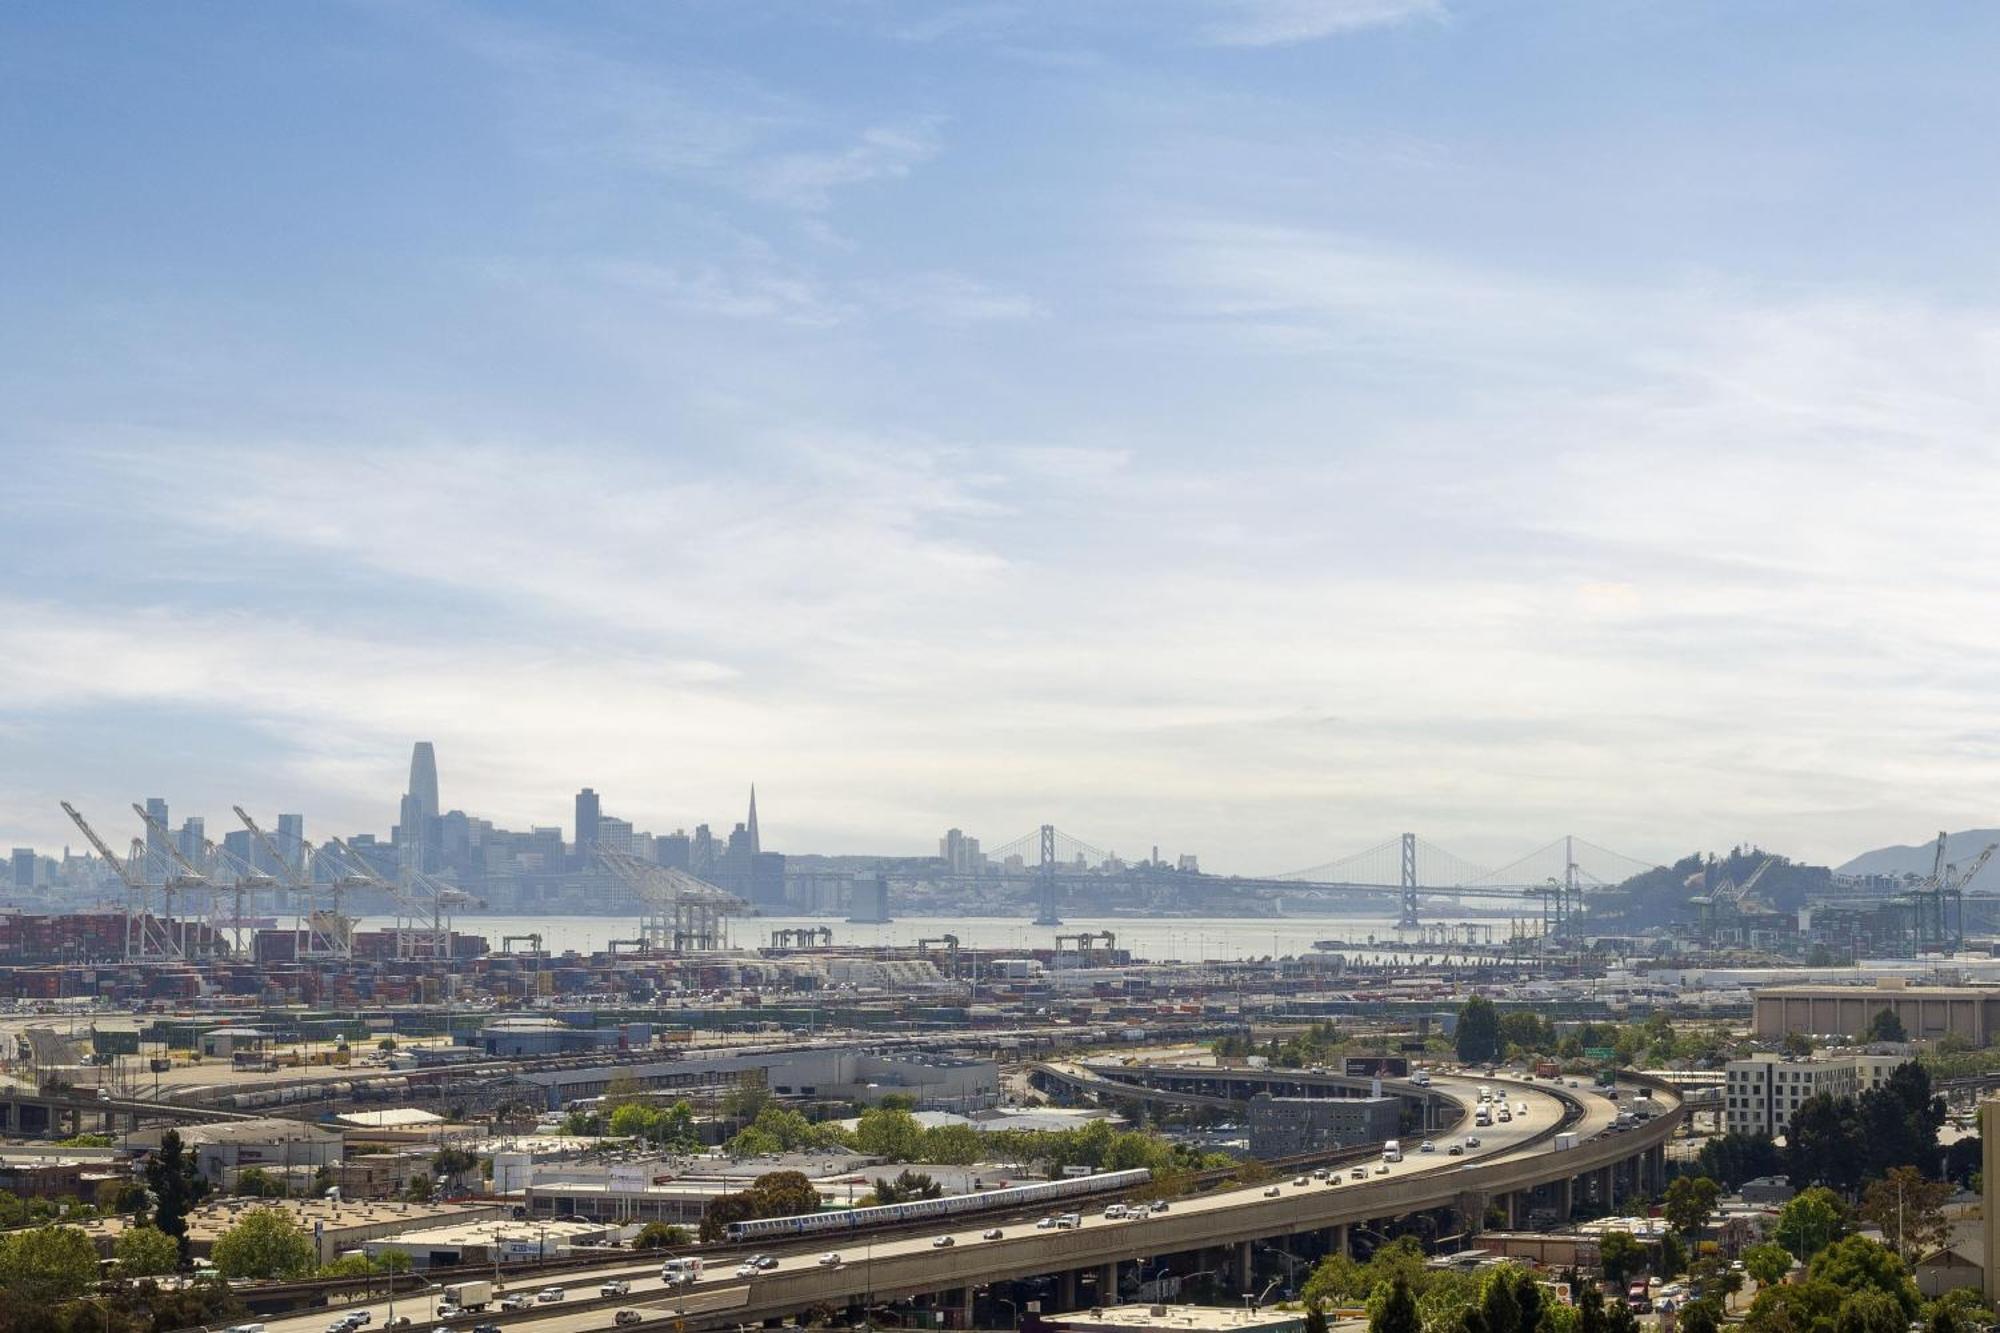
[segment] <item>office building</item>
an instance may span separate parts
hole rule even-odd
[[[597,846],[601,810],[599,797],[592,788],[586,787],[576,794],[574,805],[575,856],[574,865],[580,869],[586,867]]]
[[[1857,1064],[1851,1055],[1824,1059],[1793,1059],[1766,1053],[1731,1061],[1726,1064],[1724,1130],[1733,1133],[1782,1135],[1798,1106],[1813,1096],[1824,1094],[1839,1098],[1856,1096],[1858,1088]]]
[[[205,819],[197,816],[185,820],[175,836],[175,848],[183,859],[198,867],[205,864],[206,852]]]
[[[286,868],[296,873],[303,865],[304,831],[304,815],[294,814],[278,814],[274,839],[279,854],[284,859]]]
[[[1254,1096],[1249,1104],[1250,1151],[1257,1158],[1281,1157],[1378,1142],[1396,1136],[1400,1120],[1400,1099],[1392,1096],[1337,1097],[1274,1097],[1267,1093]]]
[[[11,854],[11,886],[18,891],[28,891],[37,887],[37,855],[32,848],[13,848]]]
[[[169,824],[169,806],[164,798],[152,797],[146,799],[145,808],[148,820],[145,842],[146,854],[142,877],[149,883],[164,883],[171,861],[166,849]]]
[[[433,742],[419,741],[414,744],[410,769],[408,794],[417,801],[416,811],[422,828],[422,822],[437,818],[440,812],[438,777]]]
[[[948,872],[957,875],[969,875],[975,873],[985,863],[978,839],[966,836],[959,828],[951,828],[939,841],[939,856]]]
[[[657,863],[663,866],[684,870],[690,869],[691,841],[684,829],[677,829],[673,834],[657,836],[654,840],[654,856]]]

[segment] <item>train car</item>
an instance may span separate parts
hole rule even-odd
[[[731,1242],[857,1231],[880,1225],[944,1218],[1064,1200],[1134,1188],[1150,1183],[1153,1175],[1146,1168],[1072,1177],[968,1194],[894,1204],[729,1223],[726,1236]]]

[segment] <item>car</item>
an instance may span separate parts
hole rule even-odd
[[[989,1228],[982,1233],[982,1239],[989,1240],[997,1240],[1004,1238],[1004,1231],[999,1228]]]
[[[471,1333],[500,1333],[500,1326],[492,1323],[475,1324],[472,1328]]]
[[[1170,1204],[1168,1200],[1161,1199],[1153,1202],[1150,1207],[1150,1212],[1157,1214],[1165,1213],[1170,1211]]]
[[[828,1252],[821,1255],[816,1261],[819,1266],[830,1268],[836,1268],[842,1265],[843,1259],[839,1252]]]
[[[347,1318],[343,1317],[333,1321],[326,1326],[326,1333],[350,1333],[354,1326]]]
[[[431,1331],[431,1333],[457,1333],[447,1325],[437,1325]]]
[[[1042,1217],[1035,1225],[1036,1229],[1053,1229],[1056,1225],[1056,1218],[1052,1215]]]
[[[1295,1178],[1292,1183],[1296,1187],[1303,1187],[1309,1184],[1309,1180],[1307,1176],[1302,1175]]]
[[[759,1269],[753,1262],[746,1260],[735,1269],[735,1276],[739,1278],[751,1278],[758,1275]]]
[[[1374,1173],[1379,1176],[1390,1174],[1390,1166],[1386,1163],[1382,1163],[1377,1165]]]
[[[535,1300],[539,1303],[555,1303],[564,1301],[566,1297],[566,1290],[561,1287],[545,1287],[536,1293]]]
[[[1328,1178],[1331,1172],[1326,1168],[1319,1168],[1313,1172],[1313,1179],[1324,1180]]]
[[[1468,1135],[1464,1141],[1467,1148],[1475,1148],[1481,1146],[1482,1141],[1478,1135]]]
[[[1263,1193],[1265,1198],[1273,1198],[1280,1197],[1282,1192],[1278,1186],[1270,1186]]]
[[[935,1237],[932,1242],[932,1248],[940,1249],[954,1247],[956,1238],[948,1234]]]
[[[1437,1150],[1434,1141],[1426,1140],[1421,1143],[1419,1151],[1422,1153],[1433,1153]]]
[[[1326,1179],[1325,1183],[1329,1186],[1339,1186],[1342,1182],[1342,1178],[1337,1174],[1332,1174]]]
[[[760,1254],[753,1257],[752,1261],[759,1270],[766,1271],[776,1269],[779,1265],[779,1260],[774,1256],[767,1254]]]
[[[1362,1167],[1356,1167],[1351,1170],[1350,1174],[1353,1179],[1360,1180],[1365,1180],[1367,1175],[1366,1168]]]
[[[387,1329],[408,1328],[412,1321],[408,1316],[393,1316],[386,1320],[384,1327]]]
[[[502,1298],[499,1303],[499,1308],[504,1311],[517,1311],[531,1308],[534,1299],[525,1293],[515,1293]]]
[[[631,1309],[621,1309],[615,1314],[614,1323],[619,1326],[634,1325],[642,1322],[644,1317],[640,1311]]]
[[[1463,1144],[1451,1144],[1447,1151],[1448,1155],[1457,1156],[1463,1155],[1465,1150]]]
[[[630,1282],[625,1280],[613,1280],[603,1284],[600,1289],[600,1295],[604,1297],[623,1296],[630,1292]]]
[[[346,1317],[357,1326],[363,1326],[372,1323],[372,1313],[367,1310],[357,1310],[349,1313]]]

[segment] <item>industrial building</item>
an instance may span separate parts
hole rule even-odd
[[[185,1148],[193,1155],[202,1176],[218,1188],[233,1188],[240,1171],[255,1166],[276,1177],[296,1171],[309,1176],[322,1167],[335,1167],[343,1160],[345,1137],[341,1131],[291,1119],[265,1118],[185,1126],[178,1131]],[[165,1130],[154,1129],[132,1133],[127,1140],[132,1148],[156,1151]]]
[[[1754,997],[1754,1028],[1759,1039],[1776,1041],[1791,1033],[1857,1038],[1865,1034],[1877,1014],[1886,1009],[1895,1015],[1911,1040],[1935,1040],[1952,1034],[1980,1047],[1988,1046],[2000,1028],[2000,985],[1933,986],[1909,985],[1900,977],[1879,977],[1873,987],[1830,985],[1785,985],[1760,988]]]
[[[1257,1158],[1281,1157],[1381,1141],[1398,1135],[1402,1099],[1392,1096],[1337,1097],[1275,1097],[1262,1092],[1249,1101],[1250,1152]]]

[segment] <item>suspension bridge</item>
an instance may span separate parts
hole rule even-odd
[[[1403,833],[1341,858],[1304,869],[1265,876],[1201,876],[1234,889],[1389,897],[1399,908],[1399,927],[1419,927],[1422,899],[1536,901],[1548,933],[1566,935],[1582,915],[1586,892],[1603,890],[1657,867],[1657,863],[1619,853],[1573,835],[1562,836],[1498,868],[1483,867],[1413,833]],[[1112,855],[1049,824],[987,851],[987,859],[1004,867],[1014,860],[1035,878],[1036,925],[1060,925],[1059,887],[1065,878],[1106,866]]]

